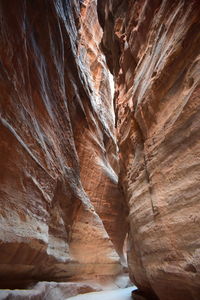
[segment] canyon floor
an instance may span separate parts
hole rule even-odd
[[[131,297],[132,291],[138,289],[134,286],[123,288],[118,287],[112,285],[108,286],[109,285],[102,286],[96,283],[69,283],[44,282],[40,282],[33,289],[27,290],[0,290],[0,300],[25,300],[29,299],[34,300],[66,300],[64,299],[73,300],[127,300],[136,299]]]
[[[132,291],[136,289],[137,288],[132,287],[128,287],[128,288],[114,290],[108,291],[97,292],[89,293],[81,295],[76,295],[78,296],[68,298],[68,300],[130,300],[132,299],[131,294]]]

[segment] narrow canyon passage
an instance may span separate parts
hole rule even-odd
[[[200,300],[200,184],[200,146],[200,4],[198,0],[0,0],[0,253],[0,299],[94,299],[129,300],[136,285],[141,296],[135,294],[134,299],[187,300]],[[108,286],[115,291],[104,291]]]

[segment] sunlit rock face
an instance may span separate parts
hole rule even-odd
[[[199,1],[161,1],[157,0],[127,1],[104,1],[98,0],[98,7],[99,19],[104,31],[102,47],[106,55],[108,64],[115,77],[115,97],[117,125],[117,136],[120,154],[120,179],[125,192],[129,209],[129,222],[130,226],[128,259],[132,280],[144,291],[154,291],[160,299],[169,300],[199,299],[200,291],[200,239],[199,235],[200,213],[199,166],[200,102],[199,92],[200,80],[200,5]]]
[[[103,57],[98,45],[102,34],[98,21],[95,1],[61,1],[21,0],[17,1],[3,0],[0,4],[1,25],[0,38],[0,68],[1,72],[0,89],[0,217],[0,277],[1,287],[8,285],[18,286],[26,280],[62,280],[87,278],[102,275],[117,275],[121,269],[119,262],[126,230],[122,195],[118,188],[118,165],[113,125],[114,121],[108,71]]]
[[[94,206],[95,210],[100,217],[119,255],[122,256],[124,239],[127,231],[123,195],[118,187],[118,172],[119,170],[115,136],[113,102],[111,96],[111,91],[107,67],[105,59],[99,46],[102,36],[102,31],[98,21],[96,1],[86,0],[82,8],[80,21],[81,25],[81,37],[78,48],[79,53],[83,68],[87,70],[86,76],[89,81],[92,94],[91,102],[82,100],[82,104],[84,108],[85,116],[79,119],[73,118],[72,122],[74,131],[75,143],[79,158],[81,181],[85,190]]]

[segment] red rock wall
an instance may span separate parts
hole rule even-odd
[[[115,76],[115,95],[117,126],[117,136],[120,153],[120,180],[125,191],[129,210],[129,220],[130,226],[128,260],[132,280],[144,291],[154,291],[160,299],[167,300],[200,299],[200,266],[199,235],[200,213],[199,179],[200,169],[199,165],[200,101],[199,93],[200,89],[200,1],[169,0],[115,1],[104,1],[98,0],[99,19],[104,31],[102,46],[106,55],[108,64]]]
[[[124,217],[122,197],[118,188],[118,165],[114,135],[112,103],[109,84],[107,67],[98,45],[102,32],[99,25],[94,1],[69,1],[21,0],[17,1],[4,0],[0,1],[0,41],[0,154],[0,272],[1,287],[5,286],[7,281],[11,285],[19,286],[19,282],[27,280],[58,280],[75,279],[98,275],[117,275],[121,268],[119,261],[126,227],[123,223]]]

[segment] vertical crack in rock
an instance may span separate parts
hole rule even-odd
[[[141,138],[143,145],[143,154],[144,164],[145,176],[147,181],[149,194],[150,199],[151,203],[152,210],[155,215],[156,212],[153,202],[152,184],[151,183],[149,169],[148,171],[147,159],[145,155],[144,148],[145,138],[143,134],[139,124],[135,118],[136,123],[138,127],[138,131],[141,137]]]

